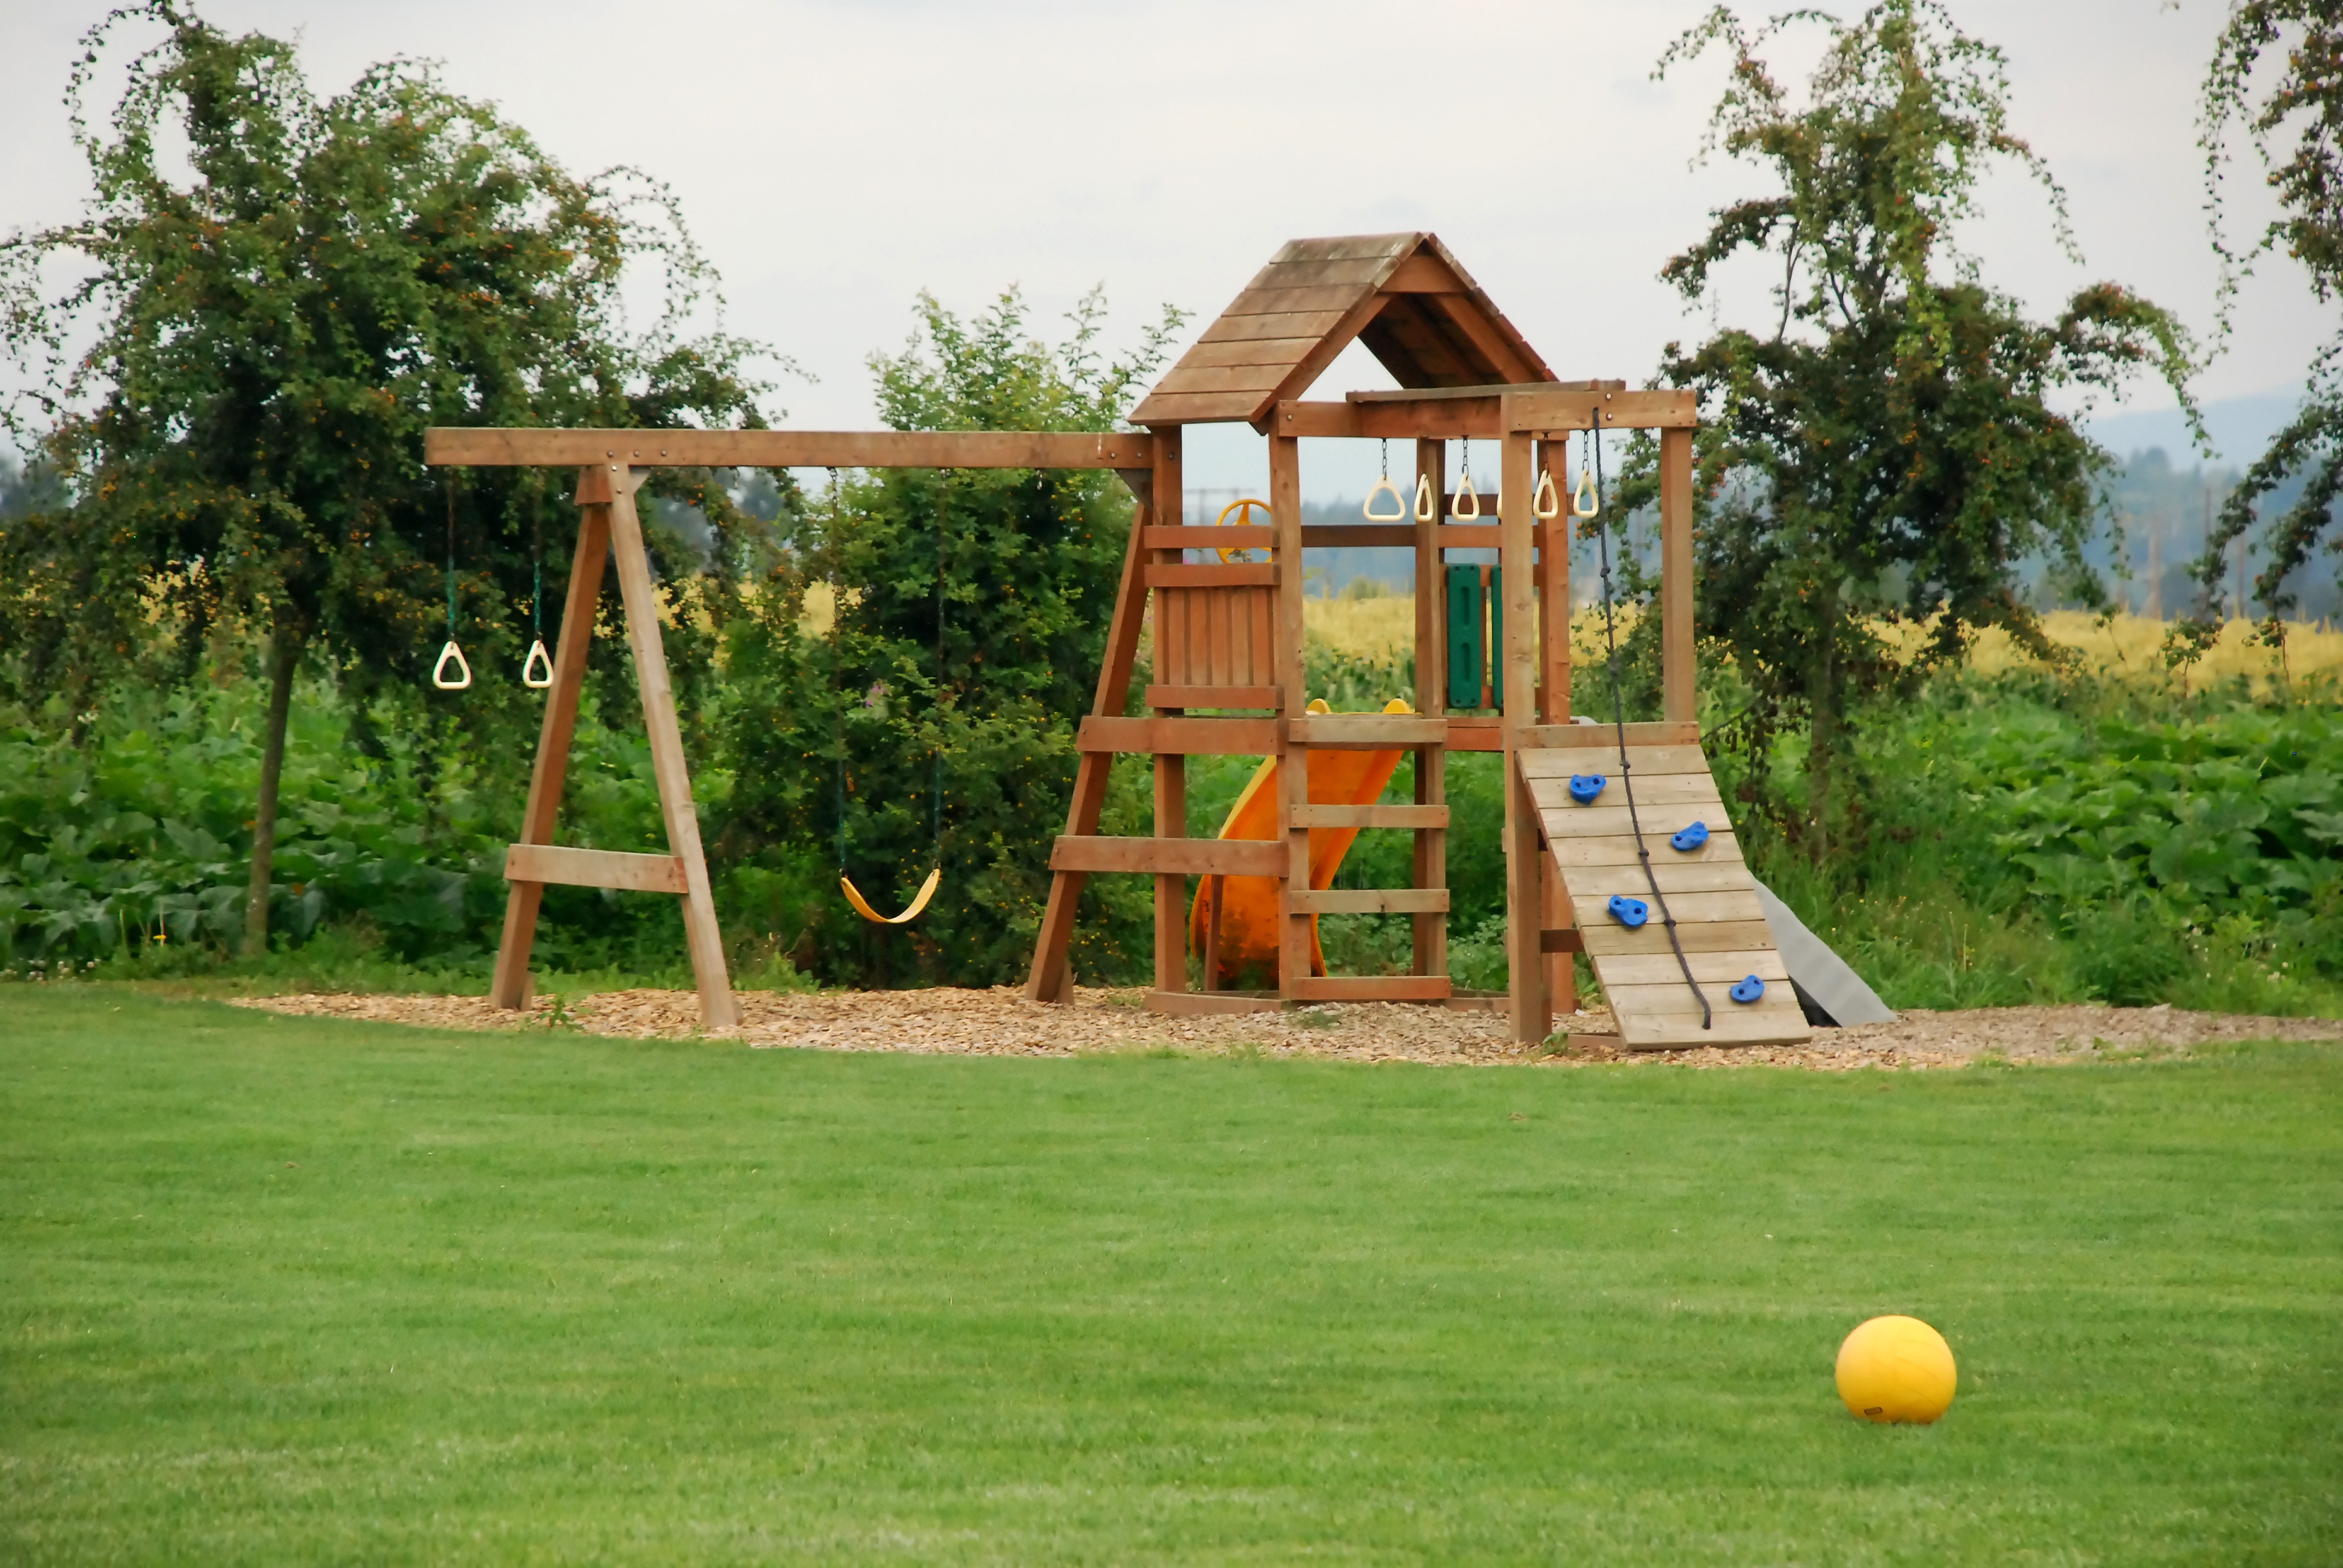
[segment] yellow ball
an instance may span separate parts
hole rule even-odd
[[[1835,1382],[1840,1396],[1852,1413],[1876,1422],[1931,1423],[1940,1417],[1953,1401],[1956,1383],[1956,1360],[1946,1340],[1929,1324],[1906,1315],[1884,1315],[1861,1323],[1845,1339],[1835,1360]]]

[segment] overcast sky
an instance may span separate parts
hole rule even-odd
[[[576,172],[629,163],[670,184],[726,283],[732,328],[774,344],[813,375],[777,397],[792,426],[848,428],[873,422],[867,356],[902,343],[919,288],[966,312],[1020,284],[1045,330],[1091,285],[1105,284],[1120,342],[1167,301],[1193,312],[1192,337],[1287,237],[1434,229],[1562,377],[1648,377],[1664,343],[1706,329],[1654,276],[1721,202],[1765,188],[1760,172],[1721,163],[1691,167],[1726,63],[1715,54],[1654,84],[1651,65],[1701,5],[1583,0],[1112,5],[1004,0],[987,5],[436,0],[204,0],[201,12],[223,27],[299,36],[313,87],[337,91],[367,63],[401,53],[437,59],[456,90],[493,100]],[[2081,267],[2058,254],[2043,202],[2018,179],[1996,178],[1968,243],[1991,281],[2046,311],[2086,280],[2116,277],[2206,328],[2214,305],[2192,116],[2205,59],[2226,6],[2201,0],[1951,0],[1956,20],[2007,54],[2016,123],[2068,188]],[[74,214],[85,186],[59,101],[78,35],[106,9],[103,0],[0,0],[6,47],[0,51],[0,227],[48,224]],[[2231,349],[2202,377],[2200,396],[2221,400],[2293,387],[2332,321],[2282,258],[2246,288]],[[1242,483],[1261,468],[1251,437],[1234,435],[1195,452],[1192,483]],[[1763,279],[1736,277],[1718,307],[1727,322],[1763,319]],[[1357,350],[1319,384],[1322,395],[1389,381]],[[1356,459],[1312,466],[1312,493],[1357,493]],[[2151,382],[2133,393],[2143,409],[2170,402]]]

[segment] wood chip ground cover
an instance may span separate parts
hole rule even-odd
[[[928,1054],[1043,1056],[1154,1050],[1453,1065],[1583,1066],[1601,1062],[1704,1069],[1770,1066],[1830,1071],[1866,1068],[1921,1070],[1964,1066],[1983,1059],[2053,1063],[2184,1054],[2196,1048],[2253,1040],[2321,1040],[2343,1036],[2343,1021],[2191,1012],[2165,1007],[2040,1006],[1903,1014],[1895,1023],[1817,1031],[1808,1046],[1722,1048],[1636,1054],[1618,1050],[1607,1011],[1584,1010],[1564,1021],[1568,1039],[1530,1049],[1513,1045],[1496,1012],[1381,1003],[1321,1005],[1287,1012],[1175,1018],[1147,1012],[1141,991],[1081,989],[1069,1005],[1031,1004],[1014,989],[941,989],[815,994],[741,993],[743,1024],[737,1030],[702,1031],[695,992],[636,989],[568,998],[539,997],[527,1014],[496,1009],[482,996],[311,994],[246,999],[237,1004],[287,1014],[344,1017],[453,1029],[569,1028],[603,1036],[682,1038],[709,1032],[758,1047]]]

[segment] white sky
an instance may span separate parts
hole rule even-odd
[[[439,59],[454,89],[493,100],[577,173],[630,163],[669,183],[726,283],[733,329],[773,343],[820,378],[784,388],[788,424],[822,429],[873,423],[866,356],[902,344],[918,288],[973,312],[1011,282],[1022,285],[1044,330],[1090,285],[1106,284],[1120,342],[1168,300],[1193,312],[1192,337],[1287,237],[1425,227],[1436,230],[1562,377],[1647,377],[1664,343],[1706,328],[1654,276],[1722,201],[1765,188],[1755,170],[1689,166],[1725,66],[1715,53],[1661,85],[1648,78],[1660,50],[1704,9],[1690,0],[1232,3],[1148,6],[1018,0],[985,5],[669,0],[656,6],[593,0],[204,0],[202,13],[225,28],[299,35],[314,88],[337,91],[367,63],[400,53]],[[1992,281],[2046,311],[2085,280],[2117,277],[2207,328],[2214,302],[2192,117],[2202,69],[2225,6],[2211,0],[1951,0],[1955,18],[2008,55],[2016,125],[2067,186],[2085,266],[2066,262],[2051,242],[2044,204],[2016,179],[1996,179],[1968,243]],[[0,0],[0,228],[54,223],[75,212],[85,183],[59,103],[76,41],[106,0]],[[2246,287],[2232,347],[2198,384],[2214,401],[2293,387],[2333,322],[2282,258]],[[1239,484],[1261,467],[1249,433],[1203,441],[1192,435],[1192,484]],[[1374,470],[1365,448],[1307,469],[1311,494],[1359,494]],[[1356,349],[1319,386],[1322,396],[1388,380]],[[1726,321],[1762,321],[1764,280],[1750,272],[1722,303]],[[2134,406],[2170,402],[2150,381]],[[2231,189],[2258,200],[2250,169]]]

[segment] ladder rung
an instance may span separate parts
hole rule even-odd
[[[1282,876],[1291,862],[1289,848],[1277,840],[1144,838],[1065,834],[1057,839],[1050,867],[1054,871],[1182,875]]]
[[[1443,805],[1375,804],[1366,805],[1312,804],[1292,808],[1291,823],[1293,828],[1429,829],[1444,829],[1450,827],[1450,809]]]
[[[1296,891],[1291,895],[1291,908],[1295,914],[1339,914],[1445,912],[1452,907],[1449,889],[1392,889],[1383,890],[1319,889]]]

